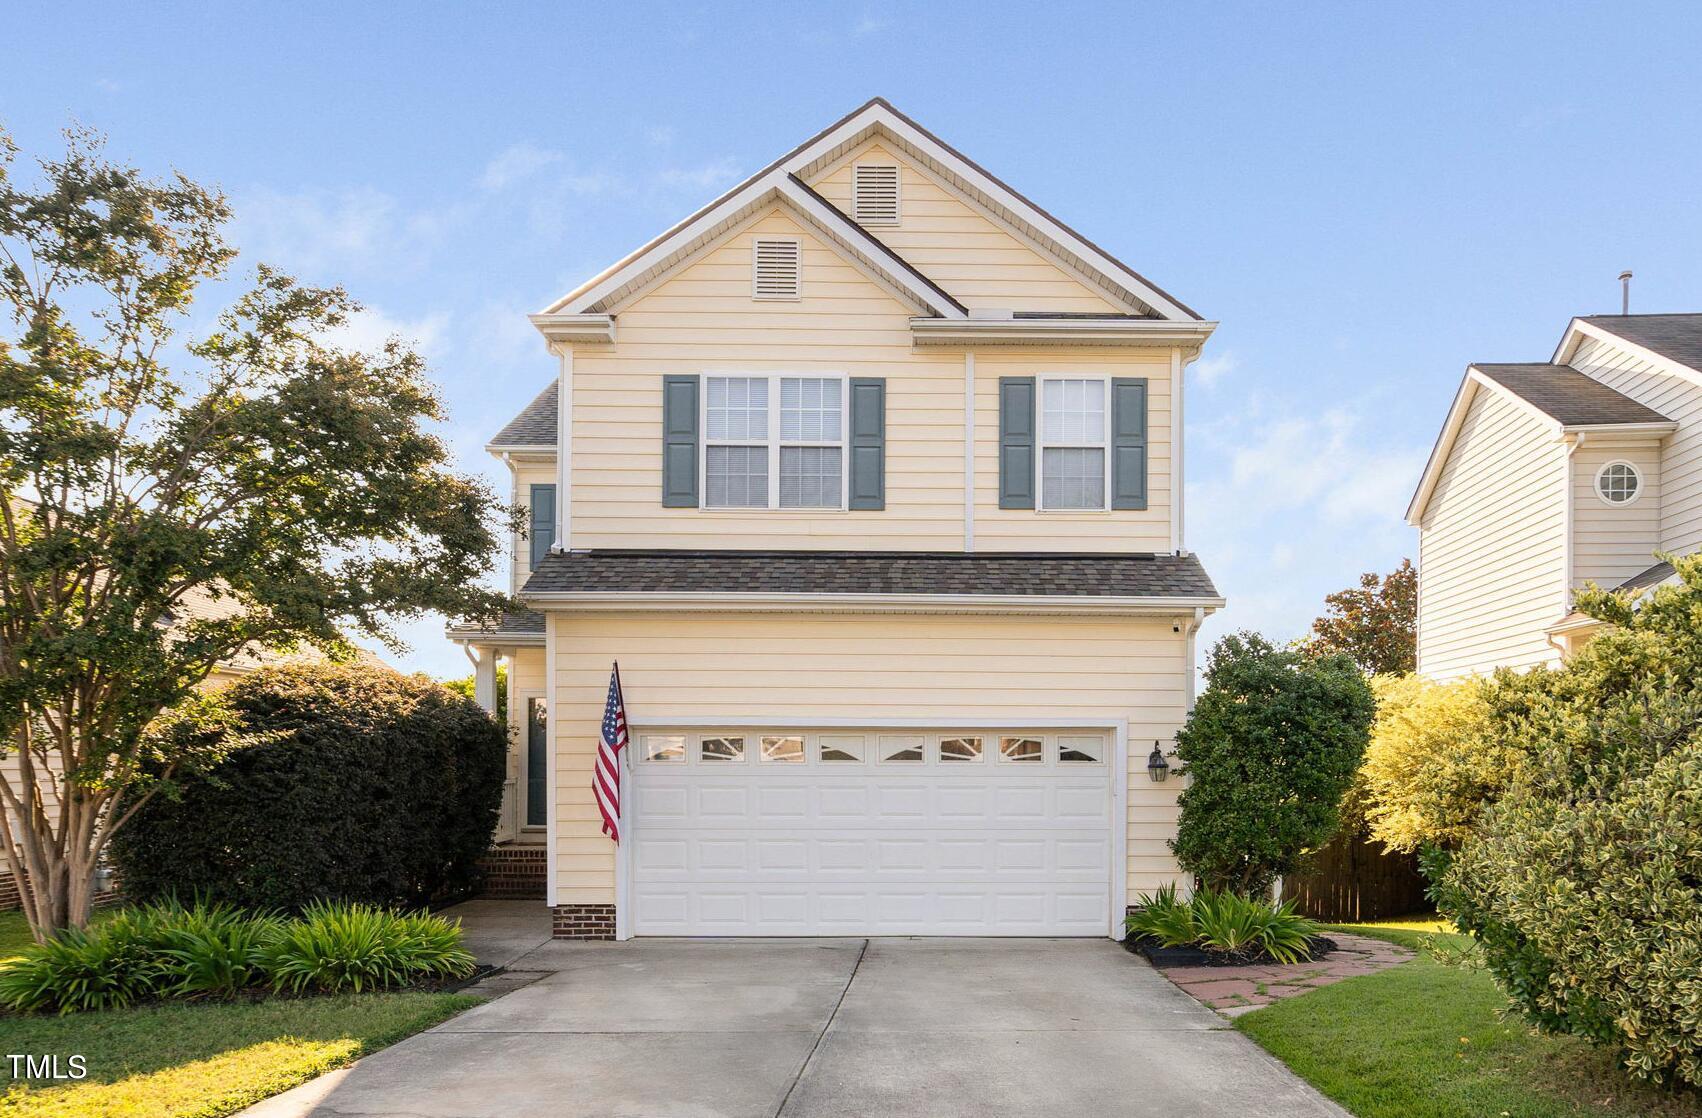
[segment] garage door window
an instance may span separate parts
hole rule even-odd
[[[682,763],[686,760],[685,737],[678,735],[646,735],[642,740],[642,760],[649,762],[675,762]]]
[[[1030,737],[1006,737],[1001,739],[1000,750],[1000,760],[1019,763],[1042,763],[1044,759],[1044,751],[1041,739]]]
[[[1058,759],[1060,763],[1068,764],[1083,763],[1096,763],[1104,760],[1104,739],[1096,735],[1076,736],[1061,736],[1058,740]]]
[[[818,758],[825,763],[837,763],[862,762],[865,756],[865,738],[860,735],[823,735],[818,740]]]
[[[915,763],[924,761],[924,739],[918,736],[887,735],[880,738],[880,758],[881,762],[904,763]]]
[[[805,760],[804,741],[801,736],[766,736],[761,739],[761,758],[765,761],[788,763],[801,763]]]
[[[716,763],[743,761],[745,756],[745,743],[743,737],[705,737],[700,741],[699,753],[700,761]]]
[[[951,737],[942,739],[940,747],[940,760],[947,763],[964,762],[979,762],[983,756],[983,739],[979,737]]]

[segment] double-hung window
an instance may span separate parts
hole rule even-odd
[[[1040,452],[1042,509],[1103,509],[1107,507],[1107,381],[1102,378],[1047,377],[1041,380]]]
[[[846,379],[835,376],[709,376],[704,379],[704,506],[710,508],[844,508]]]

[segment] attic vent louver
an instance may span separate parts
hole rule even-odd
[[[756,238],[753,244],[753,299],[797,300],[800,296],[800,246],[796,240]]]
[[[899,174],[897,165],[857,164],[853,169],[854,205],[855,220],[862,225],[896,225],[899,221]]]

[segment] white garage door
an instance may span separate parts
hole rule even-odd
[[[1013,730],[992,732],[786,731],[639,732],[634,743],[634,792],[629,808],[633,933],[647,935],[1105,935],[1109,929],[1111,862],[1111,734],[1102,732]]]

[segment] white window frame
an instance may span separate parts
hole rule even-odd
[[[756,235],[751,240],[751,298],[756,301],[802,301],[802,248],[800,239],[796,237]],[[796,284],[794,292],[790,294],[763,294],[758,291],[758,263],[762,244],[766,243],[779,243],[790,244],[794,247],[796,264],[795,280]]]
[[[1035,499],[1037,511],[1062,512],[1088,514],[1108,512],[1111,508],[1111,487],[1113,474],[1109,434],[1112,418],[1111,377],[1103,374],[1059,372],[1037,375],[1037,390],[1035,403],[1036,473],[1036,488]],[[1045,461],[1047,449],[1100,449],[1102,453],[1103,492],[1101,505],[1097,508],[1053,508],[1045,505]],[[1045,410],[1047,385],[1066,381],[1088,381],[1100,384],[1102,399],[1102,419],[1099,442],[1048,442],[1045,433]]]
[[[518,742],[517,787],[515,814],[518,832],[535,835],[542,835],[548,830],[550,799],[547,777],[549,754],[554,745],[550,732],[550,720],[553,712],[549,711],[548,694],[544,689],[525,689],[514,692],[514,701],[517,705]],[[545,799],[545,824],[532,824],[527,822],[529,812],[530,750],[530,712],[532,699],[545,703],[545,762],[546,776]]]
[[[1610,508],[1620,509],[1632,507],[1641,500],[1647,488],[1647,482],[1643,469],[1635,463],[1625,459],[1613,459],[1602,464],[1595,473],[1592,486],[1595,496],[1605,505]],[[1608,470],[1616,466],[1623,466],[1631,471],[1636,481],[1636,489],[1629,500],[1621,501],[1610,500],[1604,493],[1602,487],[1603,479]]]
[[[709,379],[762,379],[768,382],[767,440],[714,440],[716,447],[737,446],[766,447],[768,464],[767,510],[804,514],[814,514],[846,511],[848,504],[849,472],[849,429],[851,420],[848,395],[849,375],[843,372],[796,371],[766,372],[718,370],[702,372],[702,389],[699,393],[698,429],[703,434],[699,441],[698,485],[700,510],[739,513],[761,512],[765,506],[713,506],[708,503],[707,455],[711,444],[708,429]],[[781,440],[781,382],[786,378],[838,381],[842,432],[838,441]],[[789,448],[807,447],[836,448],[840,450],[841,488],[838,505],[783,508],[780,503],[780,462],[782,446]]]

